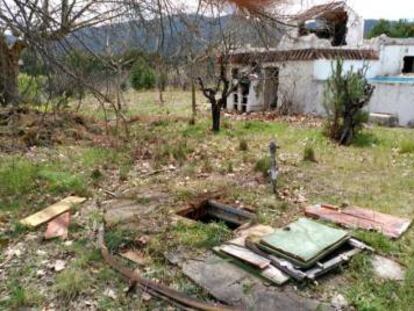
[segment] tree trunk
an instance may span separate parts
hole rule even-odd
[[[191,83],[192,101],[192,116],[191,123],[194,124],[195,124],[196,114],[196,88],[195,84],[194,79],[191,79]]]
[[[0,36],[0,102],[3,106],[10,105],[14,105],[18,104],[19,100],[18,82],[19,66],[19,62],[21,54],[25,46],[22,42],[17,41],[13,46],[9,47],[4,36]]]
[[[217,104],[212,104],[212,112],[213,126],[212,128],[213,132],[218,133],[220,130],[220,124],[221,110],[221,106],[216,103]]]

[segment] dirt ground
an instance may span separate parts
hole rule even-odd
[[[46,131],[37,131],[39,114],[23,112],[18,122],[5,112],[0,113],[0,278],[0,310],[30,308],[37,310],[175,310],[178,309],[137,290],[127,295],[128,284],[123,278],[104,263],[96,243],[98,229],[101,224],[106,223],[105,241],[111,252],[117,255],[121,263],[138,271],[146,278],[160,282],[201,300],[210,301],[215,300],[183,275],[180,268],[169,263],[164,256],[167,251],[183,249],[197,256],[235,235],[224,223],[191,223],[176,220],[175,213],[201,197],[215,196],[225,203],[255,212],[259,223],[280,227],[302,216],[306,204],[324,203],[355,205],[404,217],[414,218],[414,142],[412,130],[397,128],[391,129],[368,126],[352,147],[338,147],[323,135],[323,119],[300,117],[281,118],[271,115],[223,115],[222,130],[218,135],[211,134],[208,108],[200,96],[197,123],[191,126],[187,120],[191,115],[191,94],[175,91],[165,93],[166,103],[162,106],[156,103],[156,94],[151,92],[136,93],[131,91],[127,94],[130,137],[106,136],[101,114],[92,102],[85,104],[78,115],[48,116]],[[353,231],[354,235],[375,248],[378,253],[397,261],[407,268],[405,282],[385,281],[374,276],[369,254],[358,256],[347,266],[319,280],[318,284],[289,284],[297,294],[329,303],[340,294],[348,301],[347,309],[368,310],[414,310],[414,230],[409,230],[400,240],[393,241],[373,232]],[[68,239],[44,241],[43,237],[45,226],[34,229],[25,228],[17,221],[63,198],[68,195],[87,197],[87,202],[73,209]],[[274,138],[279,146],[278,161],[280,167],[279,196],[275,197],[264,174],[268,167],[268,144]],[[131,249],[137,250],[143,259],[143,264],[136,264],[122,258],[118,254]],[[314,150],[316,162],[303,161],[305,148]],[[9,133],[9,122],[14,122],[16,131]]]

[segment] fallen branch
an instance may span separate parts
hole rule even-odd
[[[104,226],[102,225],[99,230],[98,237],[98,243],[103,257],[106,263],[111,266],[114,270],[118,271],[130,281],[130,287],[137,286],[146,292],[156,297],[164,299],[170,303],[175,305],[178,304],[184,307],[204,311],[235,311],[236,309],[220,305],[213,305],[202,302],[189,297],[182,293],[168,287],[162,284],[159,284],[153,281],[142,278],[138,273],[119,264],[109,252],[104,242]]]

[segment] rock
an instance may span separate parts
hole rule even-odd
[[[399,281],[403,281],[405,277],[405,269],[401,265],[394,261],[379,255],[375,255],[372,260],[372,265],[376,276],[382,279],[387,280]]]
[[[339,294],[335,296],[334,296],[331,301],[331,304],[334,309],[339,311],[346,310],[348,310],[347,309],[349,305],[347,301],[343,295]]]
[[[110,299],[116,300],[117,298],[117,296],[114,290],[110,288],[107,288],[104,292],[103,294],[107,297],[112,298]]]
[[[53,269],[57,272],[59,272],[65,269],[66,264],[65,261],[61,260],[56,260],[56,261],[53,266]]]

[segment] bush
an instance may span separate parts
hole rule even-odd
[[[241,139],[243,140],[240,140],[239,145],[239,150],[242,151],[247,151],[248,149],[248,144],[246,140],[245,139]]]
[[[315,152],[312,146],[306,146],[304,150],[304,154],[303,159],[304,161],[317,162],[316,159]]]
[[[401,154],[410,153],[414,153],[414,140],[405,140],[401,142],[399,147],[399,151]]]
[[[271,161],[269,157],[263,157],[256,162],[255,169],[256,172],[260,172],[262,173],[264,177],[266,177],[268,176],[271,165]]]
[[[150,89],[155,87],[156,83],[156,75],[153,69],[146,63],[142,60],[138,60],[131,69],[130,76],[130,81],[131,85],[135,90]]]
[[[46,78],[43,76],[31,76],[23,73],[19,74],[18,81],[18,88],[24,102],[31,104],[38,105],[42,104],[43,100],[42,101],[43,95],[43,86],[44,88]]]
[[[370,85],[365,77],[366,68],[355,72],[352,69],[344,74],[343,67],[343,60],[339,59],[336,64],[332,69],[332,76],[327,80],[324,97],[324,105],[328,115],[327,132],[330,138],[334,139],[342,145],[347,145],[351,144],[354,138],[362,128],[362,124],[368,120],[368,113],[362,109],[369,103],[374,90],[374,86]]]

